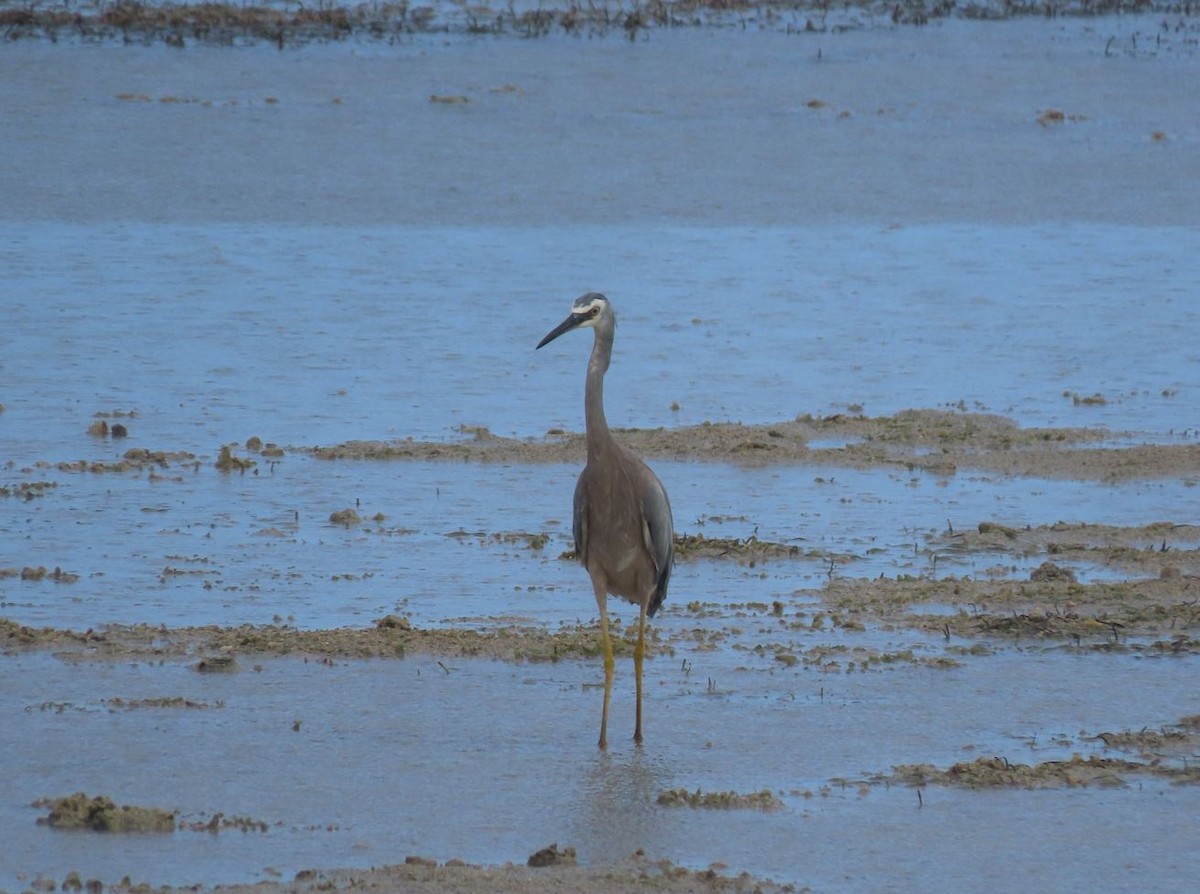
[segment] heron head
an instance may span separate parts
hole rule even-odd
[[[592,328],[605,323],[613,324],[614,319],[610,303],[603,294],[596,292],[589,292],[574,300],[570,315],[542,339],[537,346],[539,349],[566,332],[578,328]]]

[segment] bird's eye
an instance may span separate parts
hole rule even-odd
[[[588,313],[588,318],[593,318],[597,316],[599,312],[599,307],[592,307]]]

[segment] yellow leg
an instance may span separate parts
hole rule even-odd
[[[644,600],[640,607],[638,637],[634,652],[636,699],[636,720],[634,738],[634,742],[639,745],[643,742],[642,729],[642,680],[643,670],[645,625],[647,610]]]
[[[593,583],[600,616],[604,661],[605,680],[601,726],[598,744],[599,749],[606,749],[607,743],[606,733],[610,699],[613,680],[615,663],[609,629],[607,610],[607,595],[606,590],[601,584]]]

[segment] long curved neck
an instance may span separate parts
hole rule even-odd
[[[603,402],[603,388],[604,376],[610,364],[614,334],[596,328],[594,343],[588,366],[585,390],[585,418],[589,459],[609,446],[613,440],[606,420]]]

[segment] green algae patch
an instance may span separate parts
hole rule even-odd
[[[742,794],[733,791],[711,792],[704,792],[698,788],[694,792],[682,787],[661,791],[656,800],[660,806],[676,808],[681,807],[714,810],[747,810],[772,811],[781,809],[785,805],[767,789],[754,793]]]
[[[81,792],[66,797],[37,801],[33,806],[50,808],[49,814],[38,819],[38,824],[47,825],[53,828],[118,833],[173,833],[176,827],[174,814],[160,808],[118,805],[106,796],[90,797]]]

